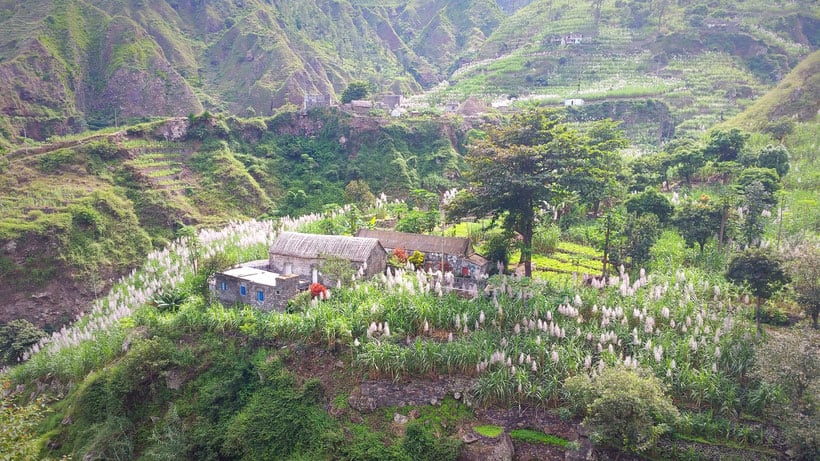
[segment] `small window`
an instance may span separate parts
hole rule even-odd
[[[228,282],[222,281],[220,285],[221,292],[222,291],[226,291],[227,289],[227,283]]]
[[[264,291],[260,290],[258,291],[257,292],[257,300],[261,302],[264,301]]]
[[[240,287],[240,295],[243,296],[247,295],[247,290],[246,286],[242,285]]]
[[[276,290],[275,293],[277,295],[281,295],[281,290]]]

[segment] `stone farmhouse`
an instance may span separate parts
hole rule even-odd
[[[332,280],[326,280],[319,270],[326,257],[338,257],[349,261],[354,270],[361,271],[366,278],[385,272],[387,255],[384,249],[376,239],[341,236],[336,236],[283,232],[274,241],[269,251],[269,259],[244,263],[225,271],[216,273],[211,280],[210,287],[212,294],[223,303],[231,305],[241,303],[253,306],[265,311],[284,311],[288,301],[301,291],[306,290],[312,282],[330,284]]]
[[[309,277],[311,282],[319,281],[317,272],[326,257],[338,257],[349,261],[355,270],[363,269],[363,275],[368,278],[385,271],[387,258],[386,252],[377,239],[345,236],[308,234],[289,232],[282,232],[273,243],[269,251],[269,262],[271,270],[281,273],[290,274],[297,274],[305,281]]]
[[[225,305],[241,304],[247,304],[264,311],[283,311],[289,300],[303,289],[298,276],[294,274],[284,275],[268,271],[267,267],[263,268],[253,267],[252,263],[238,266],[215,274],[211,286],[211,292]]]
[[[281,232],[269,248],[269,259],[244,263],[225,271],[216,273],[210,280],[210,289],[215,298],[228,305],[247,304],[265,311],[284,311],[289,300],[315,282],[331,285],[336,282],[320,272],[322,265],[330,257],[346,260],[362,277],[369,278],[384,273],[387,267],[388,254],[396,248],[403,248],[410,254],[417,250],[424,254],[424,271],[453,272],[455,281],[450,288],[463,291],[476,292],[479,283],[489,271],[490,265],[486,259],[474,252],[469,239],[465,238],[433,236],[389,231],[361,229],[355,237]]]
[[[440,270],[444,272],[451,272],[457,277],[478,279],[489,272],[490,262],[482,256],[474,252],[471,242],[468,238],[436,236],[381,230],[360,229],[357,233],[357,237],[376,238],[389,253],[396,248],[403,248],[410,256],[415,250],[424,254],[424,261],[423,266],[425,270]]]

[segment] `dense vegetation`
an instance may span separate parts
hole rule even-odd
[[[499,274],[489,279],[486,294],[470,300],[441,292],[445,278],[399,271],[371,281],[346,281],[323,303],[299,297],[283,315],[220,305],[207,296],[206,276],[235,261],[263,257],[275,227],[313,232],[350,233],[356,226],[418,212],[439,214],[437,197],[417,190],[408,194],[408,203],[374,202],[373,206],[316,214],[297,221],[286,219],[235,224],[219,232],[189,233],[166,250],[151,253],[144,268],[124,279],[80,322],[24,354],[25,363],[7,374],[8,386],[39,383],[46,413],[24,400],[4,400],[4,422],[20,428],[20,435],[6,442],[11,449],[47,456],[163,458],[173,454],[191,459],[253,459],[273,455],[301,459],[417,459],[422,452],[434,459],[455,459],[462,432],[479,422],[475,407],[498,406],[539,408],[572,421],[585,420],[596,446],[677,459],[718,451],[719,456],[781,457],[786,446],[796,458],[811,459],[816,452],[818,358],[811,346],[818,333],[807,326],[769,327],[756,336],[754,319],[769,325],[790,324],[815,308],[798,293],[817,284],[788,269],[800,266],[817,251],[818,215],[799,215],[778,205],[798,202],[806,185],[782,180],[778,173],[812,175],[816,164],[801,124],[783,139],[794,171],[781,168],[770,137],[718,129],[702,140],[673,144],[652,163],[626,162],[612,174],[623,179],[607,188],[601,204],[581,199],[533,209],[533,241],[518,245],[491,220],[460,226],[482,250],[500,240],[513,260],[504,270],[515,271],[517,254],[559,258],[562,250],[608,260],[605,277],[585,281],[569,275],[533,278]],[[361,378],[407,379],[441,375],[465,376],[475,380],[471,394],[463,401],[446,401],[439,407],[389,408],[362,415],[348,405],[348,397]],[[562,122],[530,123],[556,113],[522,115],[507,128],[518,137],[529,126],[533,156]],[[539,443],[567,447],[559,436],[515,433],[516,443]],[[645,178],[676,183],[626,197]],[[679,173],[684,158],[703,159],[691,173]],[[775,290],[793,276],[801,281],[793,292]],[[772,362],[770,353],[787,345],[793,349]],[[769,279],[761,279],[762,260],[774,268]],[[395,427],[396,412],[410,420],[400,430]],[[473,142],[468,156],[487,147]],[[225,152],[231,140],[213,144]],[[748,254],[757,262],[736,264]],[[601,275],[602,266],[581,271]],[[577,165],[563,171],[569,178]]]
[[[816,459],[820,449],[818,322],[820,314],[820,175],[818,168],[818,12],[816,2],[745,2],[412,0],[408,2],[247,0],[242,2],[110,1],[0,2],[0,274],[0,450],[0,459],[455,459],[466,445],[507,441],[540,459],[585,447],[578,424],[602,457],[629,455],[641,459]],[[388,274],[364,281],[338,260],[322,267],[340,280],[321,301],[303,292],[281,314],[218,304],[208,292],[208,276],[241,261],[264,258],[273,237],[281,229],[340,235],[385,225],[400,231],[465,236],[494,263],[484,289],[467,298],[447,292],[449,275],[412,272],[421,255],[393,252]],[[384,406],[365,412],[355,405],[364,379],[404,385],[463,378],[471,388],[428,405]],[[400,117],[378,107],[366,114],[335,108],[297,111],[305,94],[325,94],[342,101],[416,91]],[[442,107],[467,100],[453,115]]]
[[[202,115],[138,125],[113,134],[87,136],[31,152],[24,148],[3,159],[0,186],[0,240],[4,250],[0,257],[0,276],[5,282],[0,290],[10,307],[2,319],[12,320],[16,314],[49,329],[58,329],[85,307],[81,305],[99,296],[118,276],[134,268],[150,249],[168,243],[185,225],[214,226],[231,220],[262,216],[273,217],[320,212],[331,204],[358,203],[365,206],[375,201],[373,193],[388,193],[395,198],[408,197],[413,190],[443,191],[453,186],[463,167],[458,152],[464,133],[455,119],[437,120],[422,116],[413,119],[391,120],[368,119],[366,124],[340,111],[313,111],[308,116],[290,112],[268,119],[241,119]],[[80,300],[67,305],[59,298],[38,300],[39,311],[52,309],[58,312],[38,320],[30,305],[32,291],[55,285],[70,288]]]

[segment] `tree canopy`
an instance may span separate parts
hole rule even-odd
[[[447,212],[451,219],[470,215],[491,216],[495,219],[502,219],[506,228],[519,233],[522,239],[521,260],[527,276],[531,276],[531,257],[534,222],[538,212],[556,204],[573,193],[582,191],[589,180],[610,180],[611,174],[604,157],[612,146],[623,145],[604,129],[596,141],[563,124],[557,112],[541,110],[514,115],[505,125],[486,128],[486,136],[469,147],[467,158],[470,169],[468,176],[471,186],[448,205]]]
[[[343,92],[341,96],[341,102],[344,104],[349,103],[354,100],[358,100],[367,97],[371,90],[371,86],[368,82],[362,81],[352,81]]]
[[[746,286],[757,299],[757,303],[755,316],[760,332],[760,314],[762,302],[770,298],[791,280],[782,266],[779,260],[764,251],[754,248],[750,248],[732,258],[726,273],[727,280],[738,285]]]

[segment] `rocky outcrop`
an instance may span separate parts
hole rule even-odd
[[[503,433],[499,436],[493,438],[489,437],[477,436],[470,434],[466,435],[463,440],[462,450],[458,458],[459,461],[512,461],[515,452],[513,443],[510,437],[507,433]]]

